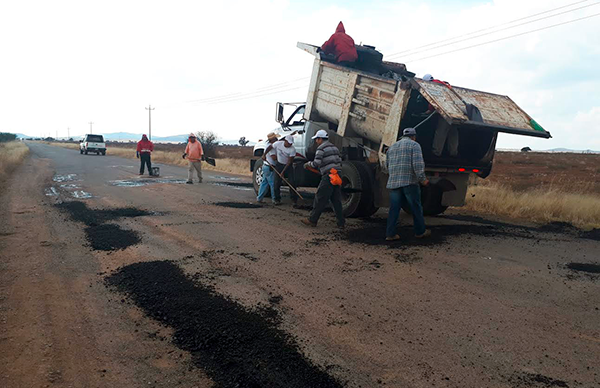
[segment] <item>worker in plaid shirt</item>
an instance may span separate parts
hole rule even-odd
[[[424,162],[421,147],[416,141],[416,132],[414,128],[406,128],[403,132],[403,137],[389,148],[387,152],[386,165],[389,175],[387,187],[390,191],[390,202],[386,234],[386,241],[397,240],[401,237],[397,234],[397,224],[403,199],[407,201],[413,215],[415,234],[417,238],[427,237],[431,235],[430,230],[426,230],[421,201],[421,193],[419,183],[427,187],[429,183],[424,170]]]

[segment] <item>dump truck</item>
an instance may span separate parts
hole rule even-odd
[[[276,120],[280,125],[274,132],[281,136],[293,134],[297,153],[293,168],[293,184],[298,187],[317,187],[320,179],[318,175],[303,168],[305,162],[314,158],[316,146],[310,138],[320,129],[327,130],[331,141],[340,149],[343,161],[341,174],[342,182],[343,209],[346,216],[366,217],[389,205],[387,184],[386,152],[402,135],[402,129],[410,127],[416,128],[417,140],[423,151],[426,174],[431,184],[422,188],[422,202],[425,215],[436,215],[442,213],[450,206],[464,206],[470,175],[485,178],[491,173],[498,133],[547,138],[552,137],[513,101],[509,97],[420,79],[409,72],[403,64],[381,61],[377,66],[373,66],[373,57],[377,62],[377,51],[372,46],[357,46],[360,63],[362,55],[367,66],[352,68],[338,65],[323,58],[317,46],[298,42],[299,48],[315,56],[307,99],[301,103],[276,103]],[[435,133],[441,123],[458,132],[458,152],[454,156],[446,149],[439,155],[433,153],[432,146]],[[255,147],[250,167],[256,192],[262,180],[262,156],[267,146],[266,142],[260,141]],[[468,106],[477,110],[478,115],[473,116]]]

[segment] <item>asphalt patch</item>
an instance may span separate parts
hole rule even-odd
[[[380,245],[385,244],[392,248],[402,246],[418,246],[422,245],[429,246],[441,244],[445,243],[447,237],[454,236],[473,235],[491,237],[536,238],[531,232],[501,228],[491,225],[479,225],[461,224],[429,226],[428,229],[432,230],[432,235],[427,238],[419,239],[415,237],[414,230],[412,225],[405,225],[397,228],[398,233],[402,239],[394,241],[385,241],[386,233],[386,229],[384,224],[385,220],[376,220],[364,227],[349,229],[341,233],[341,238],[354,243],[359,243],[369,245]]]
[[[340,382],[315,365],[303,355],[295,339],[277,327],[277,320],[262,314],[260,310],[250,310],[187,277],[177,265],[168,261],[154,261],[133,264],[122,268],[105,280],[107,284],[126,294],[150,317],[173,329],[173,343],[181,349],[191,352],[193,363],[204,371],[219,388],[300,388],[311,387],[334,388],[343,386]]]
[[[105,251],[122,250],[132,245],[138,244],[141,240],[139,233],[131,230],[124,230],[119,225],[113,224],[100,224],[102,225],[90,226],[85,228],[86,237],[92,249],[96,250]]]
[[[510,379],[511,384],[513,388],[528,387],[551,388],[557,387],[564,388],[569,388],[569,385],[565,381],[559,380],[540,374],[529,373],[525,373],[525,374],[514,376]]]
[[[216,206],[242,209],[257,208],[261,208],[262,206],[261,205],[244,202],[218,202],[213,204]]]
[[[78,201],[72,201],[54,205],[59,209],[69,214],[72,219],[86,225],[85,231],[87,240],[92,249],[104,251],[122,250],[132,245],[138,244],[141,240],[139,233],[129,230],[125,230],[116,224],[106,222],[122,218],[127,218],[143,216],[152,214],[150,212],[132,207],[119,208],[113,209],[91,209],[85,203]]]
[[[93,209],[88,207],[86,203],[79,201],[72,201],[68,202],[65,202],[55,205],[58,208],[63,211],[68,213],[73,220],[84,223],[89,226],[98,225],[105,222],[121,218],[128,218],[152,215],[153,213],[133,207],[129,207],[112,209]]]
[[[577,263],[571,262],[566,265],[567,268],[574,271],[584,272],[589,273],[596,274],[600,274],[600,264],[590,263]]]

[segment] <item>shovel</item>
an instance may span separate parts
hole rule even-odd
[[[207,163],[213,166],[216,166],[216,162],[214,158],[209,157],[205,156],[203,156],[202,159],[203,160]]]
[[[270,166],[272,167],[271,170],[277,173],[278,176],[287,184],[289,188],[295,192],[299,197],[300,199],[304,200],[304,198],[302,196],[290,183],[274,166]]]

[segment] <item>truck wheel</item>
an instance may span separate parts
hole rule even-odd
[[[263,179],[263,170],[262,172],[264,160],[260,159],[258,160],[257,160],[254,166],[253,175],[253,185],[256,195],[258,195],[259,189]],[[266,195],[266,196],[270,197],[270,191],[269,189]]]
[[[441,204],[443,192],[439,186],[434,185],[430,185],[425,187],[421,187],[421,199],[423,210],[424,215],[429,216],[433,216],[441,214],[449,207]],[[403,201],[402,208],[407,214],[412,214],[411,210],[407,203]]]
[[[106,155],[106,151],[103,151],[102,154],[104,157]]]
[[[361,199],[356,213],[354,214],[358,217],[369,217],[378,211],[379,208],[374,205],[374,195],[373,190],[374,178],[372,170],[367,163],[363,162],[352,162],[357,168],[361,177],[362,185]]]
[[[359,170],[353,162],[342,162],[342,170],[340,176],[342,180],[342,203],[343,213],[345,217],[357,217],[359,207],[362,197],[363,182]]]
[[[86,151],[85,149],[84,154],[87,155],[88,153],[87,149]]]

